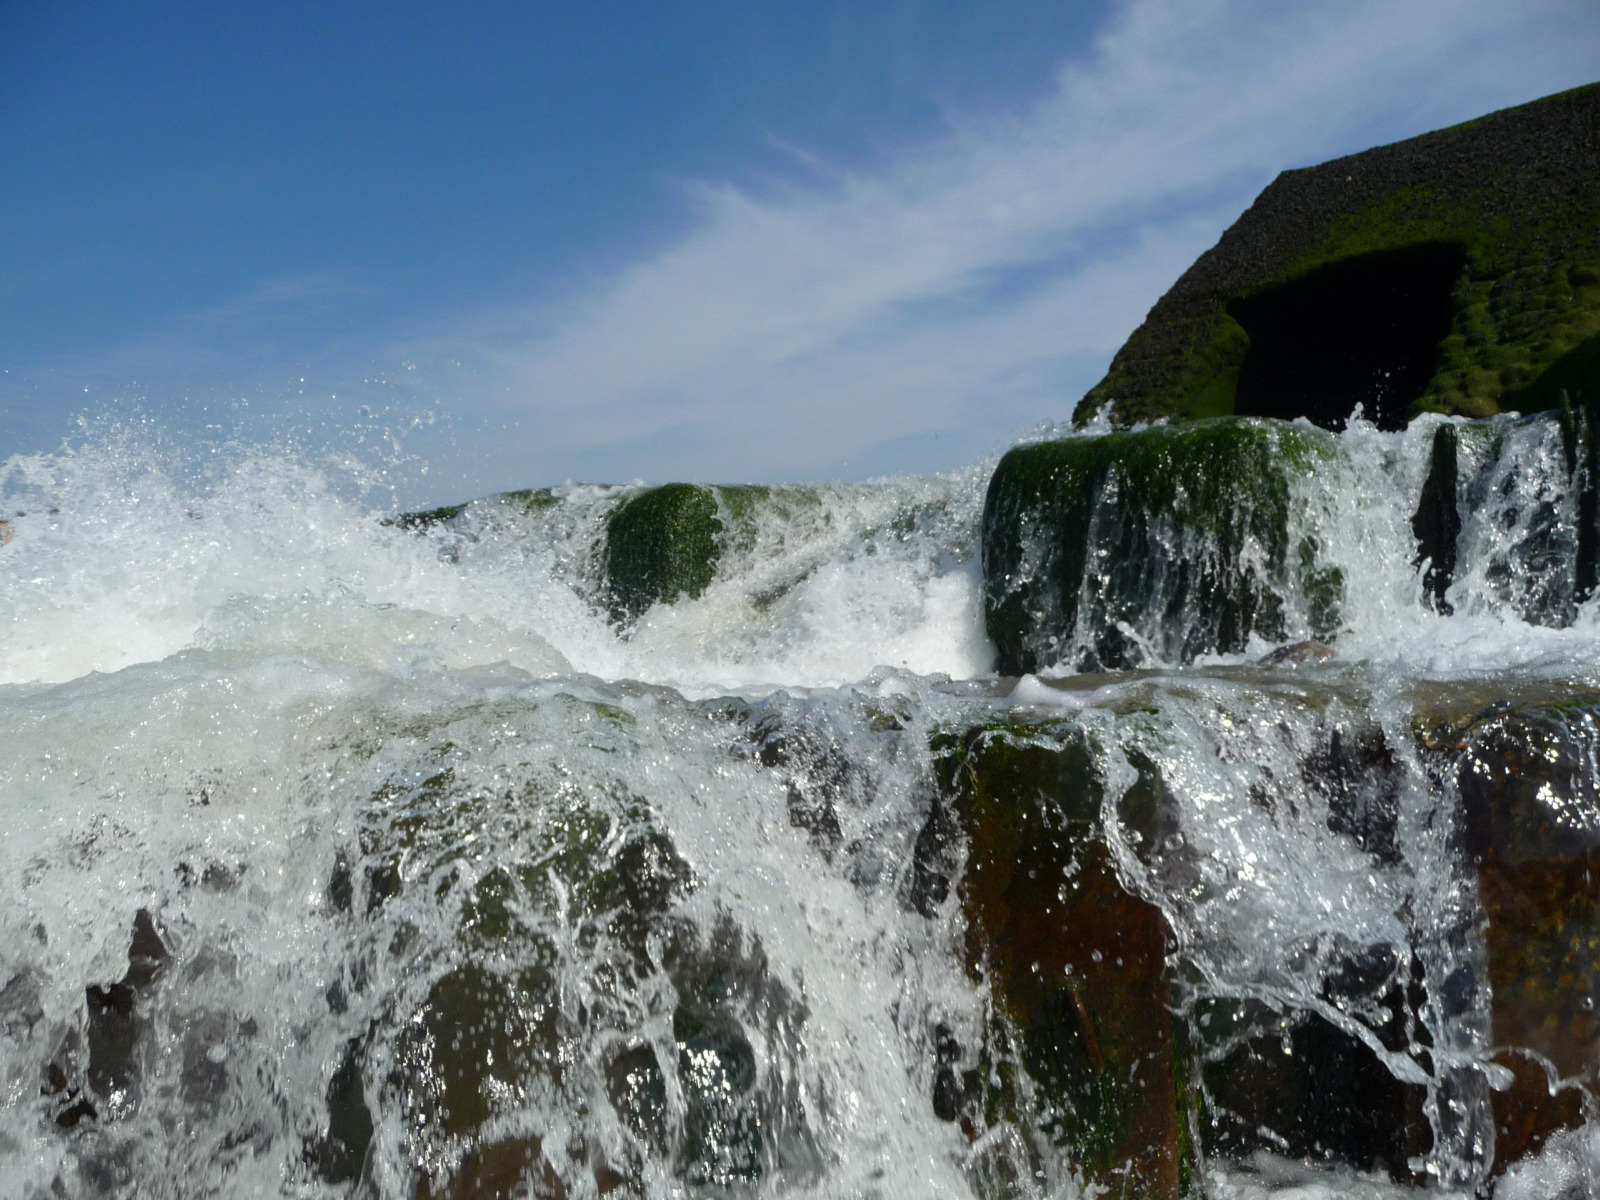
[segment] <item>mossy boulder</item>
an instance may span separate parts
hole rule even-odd
[[[527,489],[493,494],[468,502],[440,506],[432,509],[407,512],[383,520],[382,524],[398,527],[409,532],[425,532],[439,525],[451,522],[469,509],[496,510],[518,514],[528,514],[541,512],[559,503],[559,498],[553,489]]]
[[[1274,641],[1293,635],[1328,640],[1336,630],[1343,582],[1337,572],[1318,564],[1318,547],[1309,537],[1291,543],[1294,482],[1336,453],[1329,434],[1251,419],[1222,419],[1016,447],[1003,457],[991,480],[984,509],[982,549],[987,629],[998,650],[1001,674],[1018,674],[1060,664],[1088,670],[1135,667],[1153,655],[1170,662],[1186,662],[1203,653],[1241,651],[1252,632]]]
[[[964,848],[964,865],[956,889],[966,921],[967,967],[990,989],[996,1017],[975,1064],[957,1076],[962,1051],[947,1034],[941,1040],[934,1104],[945,1119],[958,1119],[974,1140],[1004,1121],[1062,1147],[1086,1181],[1145,1198],[1175,1197],[1192,1191],[1196,1164],[1189,1112],[1194,1098],[1185,1054],[1170,1011],[1167,926],[1160,910],[1125,887],[1101,815],[1104,791],[1089,738],[1072,725],[1038,726],[989,725],[936,738],[942,795],[918,844],[923,904],[936,902],[952,841]],[[1117,819],[1142,822],[1154,816],[1136,808]],[[1129,830],[1139,842],[1153,841],[1152,830]]]
[[[770,497],[771,489],[760,485],[709,486],[673,482],[638,493],[621,503],[607,519],[604,554],[605,591],[614,621],[635,621],[650,605],[700,597],[711,583],[724,552],[752,540],[758,506]]]
[[[613,618],[619,621],[635,620],[654,603],[671,603],[681,598],[698,598],[712,581],[720,553],[719,539],[724,529],[716,498],[709,487],[675,482],[644,491],[623,502],[609,517],[606,530],[605,587]]]
[[[1234,413],[1341,423],[1358,399],[1382,427],[1397,428],[1416,412],[1435,411],[1476,417],[1555,406],[1558,388],[1596,387],[1594,339],[1600,335],[1600,85],[1591,85],[1419,137],[1280,175],[1225,234],[1180,277],[1115,356],[1107,375],[1086,394],[1074,415],[1081,424],[1104,410],[1120,425],[1166,417],[1187,419]]]

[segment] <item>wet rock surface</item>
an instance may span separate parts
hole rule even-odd
[[[720,553],[719,539],[724,529],[715,497],[709,488],[676,482],[646,491],[624,501],[609,518],[606,532],[605,585],[614,620],[634,620],[653,604],[698,597],[712,581]]]
[[[1463,805],[1465,853],[1478,870],[1492,992],[1492,1041],[1501,1051],[1495,1059],[1513,1075],[1508,1087],[1493,1094],[1497,1170],[1540,1148],[1553,1133],[1579,1125],[1584,1117],[1584,1093],[1595,1094],[1600,1033],[1600,891],[1600,803],[1593,766],[1600,743],[1600,706],[1584,704],[1560,707],[1522,707],[1483,715],[1465,729],[1456,772]]]
[[[1021,674],[1059,665],[1084,670],[1126,669],[1151,660],[1185,663],[1202,654],[1238,652],[1253,633],[1273,642],[1300,631],[1326,639],[1336,627],[1343,582],[1338,572],[1318,563],[1314,544],[1290,544],[1292,484],[1330,451],[1321,434],[1264,422],[1231,419],[1018,447],[1003,457],[991,481],[984,510],[983,557],[987,627],[1003,674]]]
[[[1177,1197],[1190,1181],[1196,1166],[1188,1121],[1192,1097],[1181,1037],[1174,1033],[1167,962],[1167,927],[1159,909],[1129,892],[1120,879],[1101,819],[1103,792],[1089,744],[1076,728],[980,728],[941,743],[941,776],[948,817],[941,807],[933,821],[958,827],[967,849],[956,893],[966,917],[968,969],[988,984],[997,1016],[976,1066],[955,1083],[959,1049],[947,1035],[939,1040],[934,1102],[941,1118],[958,1119],[972,1138],[1004,1120],[1018,1123],[1032,1135],[1069,1147],[1073,1162],[1093,1182],[1150,1197]],[[929,855],[943,835],[926,833],[918,848]],[[923,871],[934,875],[939,864],[926,860]]]
[[[76,1030],[70,1031],[45,1071],[44,1094],[50,1098],[56,1124],[69,1130],[83,1121],[115,1121],[132,1115],[139,1105],[141,1086],[141,1059],[148,1033],[148,1015],[144,1009],[171,957],[150,911],[140,908],[135,917],[126,973],[116,984],[88,986],[85,993],[86,1019],[81,1040]]]

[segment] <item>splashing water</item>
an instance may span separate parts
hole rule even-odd
[[[907,897],[938,771],[933,734],[995,718],[1066,721],[1093,740],[1111,808],[1151,769],[1159,773],[1171,836],[1156,850],[1118,843],[1122,877],[1166,914],[1185,981],[1180,1013],[1198,1029],[1231,1004],[1316,1016],[1370,1048],[1396,1080],[1425,1087],[1433,1150],[1422,1171],[1449,1188],[1485,1187],[1486,996],[1442,985],[1482,950],[1473,891],[1448,845],[1450,792],[1431,783],[1407,725],[1416,693],[1600,688],[1595,616],[1566,574],[1575,519],[1553,422],[1499,420],[1463,432],[1463,484],[1472,498],[1447,616],[1426,604],[1411,526],[1436,420],[1391,435],[1360,424],[1334,438],[1329,467],[1295,484],[1290,532],[1341,578],[1334,662],[1278,674],[1251,665],[1270,645],[1112,675],[998,679],[985,630],[978,539],[988,465],[957,476],[775,490],[701,596],[655,607],[621,633],[603,605],[596,542],[627,489],[568,485],[539,505],[488,500],[421,532],[382,523],[371,472],[235,447],[195,465],[147,440],[103,435],[57,454],[13,457],[0,470],[0,504],[15,532],[0,550],[0,889],[1,1193],[20,1196],[489,1195],[526,1176],[537,1195],[973,1196],[992,1149],[933,1112],[941,1028],[971,1045],[987,1000],[962,960],[963,918],[951,903],[925,916]],[[1204,1186],[1216,1198],[1402,1195],[1387,1178],[1263,1154],[1211,1167]],[[1585,1132],[1563,1135],[1497,1185],[1505,1199],[1580,1187],[1596,1157]],[[1012,1195],[1088,1195],[1070,1155],[1046,1152]],[[1416,979],[1428,997],[1396,1041],[1386,999]],[[1288,596],[1290,641],[1308,604]],[[1366,764],[1344,781],[1333,752]]]

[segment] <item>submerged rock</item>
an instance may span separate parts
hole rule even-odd
[[[1184,1194],[1198,1169],[1189,1116],[1194,1098],[1184,1051],[1172,1019],[1166,924],[1159,909],[1130,892],[1121,879],[1100,813],[1104,792],[1086,735],[1070,726],[988,726],[936,740],[944,801],[930,820],[957,834],[967,849],[957,891],[966,920],[968,968],[991,990],[996,1017],[975,1064],[956,1078],[960,1049],[945,1032],[933,1100],[943,1119],[960,1119],[970,1138],[1007,1123],[1062,1148],[1087,1181],[1153,1200]],[[944,829],[918,842],[925,857],[945,838]]]
[[[1291,643],[1277,648],[1262,657],[1257,664],[1261,666],[1269,666],[1298,665],[1303,663],[1329,660],[1337,657],[1337,651],[1323,642],[1309,639]]]
[[[1308,537],[1291,546],[1293,483],[1334,452],[1329,434],[1253,420],[1223,419],[1016,447],[1001,459],[989,486],[982,523],[986,627],[997,648],[1000,674],[1019,674],[1061,664],[1084,670],[1133,668],[1151,659],[1182,663],[1206,653],[1237,653],[1253,632],[1273,642],[1302,631],[1326,640],[1336,629],[1343,582],[1339,572],[1317,565],[1317,546]]]
[[[129,1117],[137,1110],[141,1099],[142,1058],[149,1038],[149,1016],[143,1009],[165,972],[171,956],[151,913],[141,907],[135,916],[126,972],[119,982],[85,989],[86,1020],[81,1040],[76,1030],[70,1031],[46,1068],[43,1094],[50,1099],[56,1125],[70,1130],[84,1120],[113,1121]]]
[[[568,1193],[559,1176],[542,1153],[542,1143],[539,1137],[521,1137],[493,1143],[470,1151],[446,1183],[436,1184],[425,1175],[417,1189],[416,1200],[502,1200],[507,1197],[524,1196],[531,1200],[564,1200]]]
[[[1590,85],[1420,137],[1280,175],[1212,248],[1196,261],[1153,308],[1074,412],[1079,424],[1104,410],[1120,426],[1162,417],[1193,418],[1230,414],[1301,418],[1336,428],[1359,400],[1380,428],[1400,429],[1415,412],[1438,411],[1476,417],[1555,406],[1557,389],[1599,388],[1596,335],[1600,335],[1600,85]]]
[[[1412,522],[1417,551],[1414,566],[1423,569],[1423,586],[1426,597],[1436,611],[1449,616],[1454,610],[1444,597],[1455,577],[1458,546],[1462,525],[1458,497],[1458,438],[1454,426],[1446,424],[1439,427],[1432,442],[1429,468]]]
[[[1600,788],[1594,765],[1600,752],[1600,704],[1533,706],[1487,712],[1465,728],[1455,770],[1462,799],[1467,860],[1476,866],[1484,918],[1494,1046],[1500,1048],[1495,1059],[1511,1073],[1510,1086],[1493,1093],[1496,1171],[1538,1150],[1551,1135],[1582,1123],[1586,1096],[1600,1087],[1600,890]]]
[[[405,981],[363,1037],[345,1047],[328,1089],[328,1131],[307,1157],[333,1183],[357,1178],[374,1123],[395,1122],[420,1196],[462,1200],[524,1188],[536,1196],[642,1193],[647,1162],[695,1186],[745,1187],[767,1180],[810,1180],[822,1164],[796,1073],[808,1013],[804,1002],[773,972],[760,941],[718,906],[693,916],[683,910],[698,881],[651,807],[614,780],[556,780],[516,793],[484,792],[471,782],[470,758],[446,744],[432,774],[404,772],[372,798],[359,852],[336,856],[324,899],[368,948],[327,1003],[335,1015],[357,1008],[378,971]],[[636,718],[619,707],[562,697],[575,735],[612,743],[627,736]],[[548,1125],[550,1113],[575,1114],[557,1142]],[[372,1086],[362,1087],[363,1062],[388,1065]]]
[[[1210,1053],[1202,1072],[1206,1090],[1202,1137],[1208,1157],[1243,1159],[1263,1150],[1302,1159],[1342,1163],[1366,1171],[1382,1169],[1401,1181],[1420,1181],[1410,1165],[1432,1147],[1432,1135],[1425,1111],[1427,1087],[1398,1080],[1367,1045],[1317,1015],[1303,1012],[1283,1014],[1248,1004],[1209,1003],[1199,1009],[1200,1039]],[[1382,1031],[1391,1050],[1404,1049],[1404,992],[1392,993],[1393,1021]]]

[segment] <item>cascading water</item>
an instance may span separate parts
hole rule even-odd
[[[1002,1012],[999,959],[974,960],[981,850],[952,817],[994,747],[1026,750],[1089,797],[1107,846],[1105,876],[1159,918],[1182,1097],[1173,1128],[1187,1155],[1181,1187],[1216,1197],[1395,1196],[1419,1187],[1510,1197],[1590,1194],[1591,1126],[1577,1124],[1494,1176],[1494,1104],[1510,1073],[1495,1056],[1494,941],[1472,856],[1474,808],[1449,755],[1493,742],[1523,710],[1569,714],[1554,739],[1593,798],[1582,715],[1600,704],[1600,639],[1574,563],[1581,514],[1559,422],[1538,418],[1457,425],[1463,524],[1443,605],[1427,588],[1413,524],[1440,421],[1399,432],[1288,430],[1315,463],[1267,492],[1275,521],[1197,533],[1129,515],[1133,480],[1115,466],[1091,489],[1087,567],[1073,635],[1033,647],[1032,675],[1002,677],[986,627],[981,525],[991,465],[951,478],[712,493],[723,533],[705,590],[620,616],[606,597],[607,521],[639,488],[564,487],[391,525],[358,496],[374,480],[300,456],[227,449],[195,466],[136,439],[101,437],[54,455],[11,458],[0,479],[14,537],[0,549],[0,888],[1,1192],[32,1196],[832,1196],[1105,1195],[1089,1113],[1061,1101]],[[1253,1112],[1275,1054],[1342,1105]],[[1223,559],[1244,565],[1245,616],[1218,634]],[[1256,666],[1275,646],[1317,636],[1339,658]],[[1126,604],[1093,553],[1151,565]],[[1087,1038],[1091,1074],[1100,1079],[1118,1047]],[[1035,576],[1055,570],[1039,538],[1022,548]],[[1071,860],[1060,894],[1094,876],[1090,859]],[[1213,555],[1213,575],[1176,569]]]

